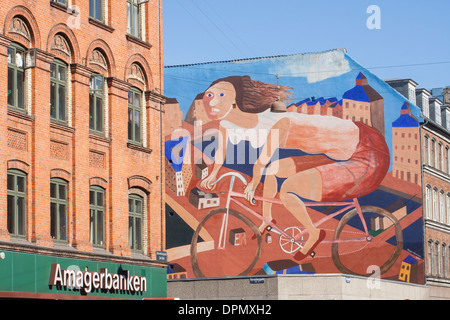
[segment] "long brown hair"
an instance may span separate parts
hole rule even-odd
[[[292,88],[288,87],[265,83],[253,80],[248,76],[231,76],[225,78],[219,79],[213,82],[210,86],[211,87],[220,82],[228,82],[232,84],[236,92],[236,102],[239,109],[244,112],[251,113],[260,113],[270,108],[273,102],[280,98],[281,101],[286,102],[292,100]]]

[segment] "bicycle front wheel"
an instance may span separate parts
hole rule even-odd
[[[212,210],[212,211],[201,220],[193,236],[191,244],[191,262],[194,275],[198,278],[213,277],[236,276],[248,275],[254,267],[261,255],[262,239],[259,229],[248,217],[234,210],[230,209],[227,217],[227,208]],[[204,229],[213,239],[207,243],[200,236]]]
[[[342,273],[354,275],[366,276],[370,276],[377,272],[379,276],[385,273],[395,264],[403,248],[403,235],[401,226],[397,218],[389,212],[382,208],[371,206],[365,206],[361,208],[364,220],[369,230],[369,234],[365,234],[361,218],[356,209],[350,211],[342,218],[337,226],[332,246],[332,258],[335,265]]]

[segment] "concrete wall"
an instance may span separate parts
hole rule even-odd
[[[184,300],[313,300],[432,300],[441,299],[450,300],[450,287],[427,286],[401,283],[392,281],[342,275],[313,275],[301,276],[278,275],[276,276],[246,277],[215,279],[200,279],[168,280],[168,297]]]

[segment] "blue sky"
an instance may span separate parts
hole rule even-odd
[[[311,1],[293,0],[166,0],[162,3],[164,7],[164,44],[165,66],[174,65],[270,56],[324,51],[336,48],[346,48],[349,56],[382,79],[399,78],[412,78],[422,87],[429,89],[450,86],[450,26],[447,21],[450,13],[450,0],[431,0],[426,2],[417,0],[317,0]],[[372,15],[366,11],[371,4],[380,7],[380,29],[369,29],[366,22]]]

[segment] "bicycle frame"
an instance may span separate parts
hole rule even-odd
[[[260,214],[236,199],[237,198],[246,198],[245,194],[233,191],[235,179],[237,178],[247,185],[247,181],[242,174],[235,172],[230,172],[223,175],[211,185],[214,185],[224,178],[230,176],[231,180],[226,203],[227,214],[224,217],[222,223],[218,249],[224,249],[226,240],[225,236],[228,224],[228,214],[231,201],[236,204],[246,211],[272,228],[272,232],[282,235],[293,242],[297,242],[303,235],[307,234],[307,230],[303,230],[294,238],[287,233],[275,224],[267,220]],[[304,202],[306,207],[319,207],[321,206],[344,207],[336,212],[326,216],[313,224],[317,227],[339,215],[352,209],[356,209],[364,229],[365,237],[361,238],[342,239],[338,240],[337,239],[323,240],[322,243],[331,243],[354,242],[367,241],[370,239],[368,227],[363,215],[358,199],[354,199],[350,202]],[[253,200],[267,202],[275,204],[282,204],[281,200],[273,198],[267,198],[255,196]]]

